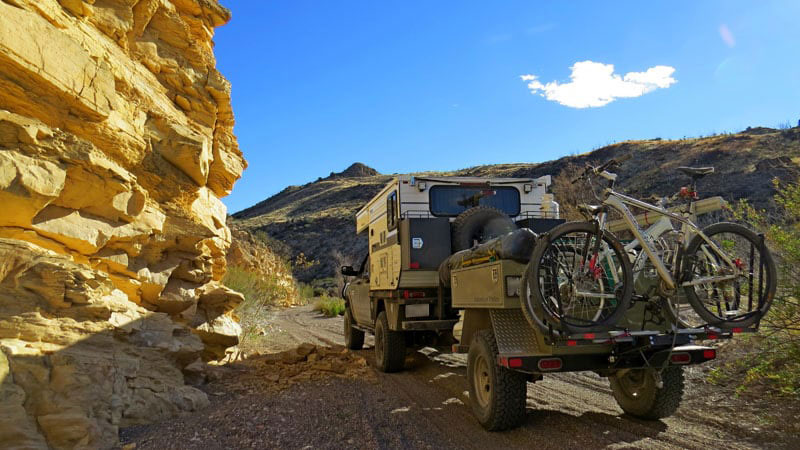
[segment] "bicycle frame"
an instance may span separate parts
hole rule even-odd
[[[628,228],[639,243],[668,289],[675,289],[677,285],[675,278],[680,275],[676,272],[674,277],[666,267],[663,261],[657,256],[656,251],[654,237],[640,228],[627,204],[680,222],[685,233],[689,232],[699,235],[709,246],[734,272],[730,275],[707,277],[683,282],[680,286],[690,286],[715,281],[721,281],[736,278],[738,269],[734,263],[688,217],[673,213],[665,209],[636,199],[617,192],[608,187],[604,192],[605,198],[602,203],[621,213]],[[602,230],[605,225],[606,213],[600,213],[597,219]]]

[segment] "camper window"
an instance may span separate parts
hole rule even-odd
[[[519,215],[520,211],[520,194],[517,188],[508,186],[499,187],[445,186],[440,185],[430,188],[430,207],[431,213],[437,216],[456,216],[466,210],[476,206],[487,206],[499,209],[511,217]]]
[[[395,229],[397,224],[397,192],[393,191],[387,198],[387,229],[391,230]]]

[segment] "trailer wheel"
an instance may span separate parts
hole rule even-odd
[[[628,370],[621,375],[615,375],[608,378],[615,399],[624,412],[641,419],[654,420],[670,416],[676,411],[681,402],[684,390],[684,380],[683,367],[677,366],[670,366],[663,370],[660,375],[663,385],[658,387],[656,375],[657,371],[653,368]]]
[[[385,312],[381,311],[377,318],[375,328],[375,350],[376,364],[379,370],[387,373],[399,371],[403,369],[406,349],[405,341],[405,337],[402,332],[394,331],[390,330],[387,317]]]
[[[348,306],[345,310],[343,322],[344,324],[344,338],[346,347],[351,350],[360,350],[363,346],[365,335],[363,331],[354,328],[353,325],[352,312]]]
[[[525,375],[502,367],[497,364],[498,351],[493,333],[489,330],[482,330],[475,335],[470,345],[468,356],[468,365],[467,369],[469,389],[469,401],[473,412],[481,425],[488,431],[496,431],[512,429],[521,424],[525,417],[526,393],[526,386],[527,380]]]

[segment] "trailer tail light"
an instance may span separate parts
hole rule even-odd
[[[537,365],[539,370],[546,371],[558,370],[562,368],[562,360],[559,358],[547,358],[545,359],[540,359]]]
[[[419,262],[410,262],[409,265],[409,269],[419,269],[420,267],[420,266]]]
[[[707,360],[715,359],[716,357],[716,350],[714,349],[708,349],[703,351],[703,358]]]
[[[734,333],[741,333],[743,332],[743,328],[742,328],[736,327],[738,328],[733,328],[732,331]]]
[[[586,333],[583,335],[583,339],[590,340],[592,340],[596,338],[596,337],[595,333]]]
[[[691,361],[691,355],[688,353],[674,353],[670,356],[670,360],[672,364],[678,364],[680,365],[685,364],[689,364]]]
[[[414,291],[404,290],[403,293],[403,298],[407,299],[412,298],[422,298],[426,295],[424,291]]]

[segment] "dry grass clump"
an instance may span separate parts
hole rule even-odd
[[[344,314],[345,308],[344,300],[340,298],[337,298],[326,296],[318,297],[314,304],[314,311],[320,312],[329,317],[333,317]]]
[[[243,294],[245,299],[235,310],[236,315],[240,318],[240,324],[242,328],[240,347],[244,348],[257,347],[257,343],[267,325],[267,313],[271,309],[286,303],[287,298],[295,296],[294,285],[287,286],[285,280],[276,275],[267,275],[259,274],[238,266],[228,266],[223,282],[226,286]]]

